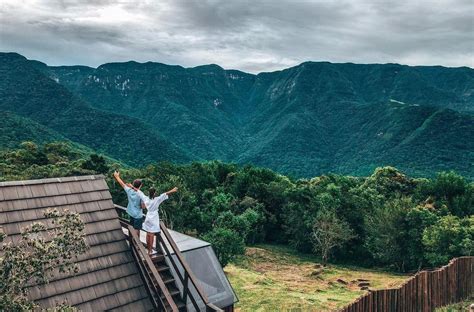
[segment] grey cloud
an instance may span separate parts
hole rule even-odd
[[[0,8],[0,50],[14,50],[28,57],[42,60],[52,64],[81,64],[97,66],[101,63],[134,59],[138,61],[154,61],[192,66],[208,63],[217,63],[226,68],[235,68],[251,72],[270,71],[294,65],[307,60],[324,60],[336,62],[377,63],[395,62],[421,65],[438,64],[448,66],[474,66],[474,2],[468,0],[450,1],[408,1],[319,1],[287,0],[283,1],[213,0],[150,0],[130,1],[88,0],[38,1],[35,6],[22,6],[13,0],[4,0],[5,4]]]

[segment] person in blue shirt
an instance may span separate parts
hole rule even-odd
[[[140,236],[140,231],[142,227],[143,222],[142,201],[136,191],[140,189],[143,183],[140,179],[135,179],[132,184],[133,188],[128,186],[120,177],[120,173],[116,170],[113,175],[116,180],[125,191],[127,195],[128,200],[127,211],[130,217],[130,221],[133,228],[137,230],[137,235]]]

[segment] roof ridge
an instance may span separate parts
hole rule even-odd
[[[105,175],[88,175],[86,176],[78,176],[62,177],[42,179],[26,180],[14,181],[10,181],[0,182],[0,187],[19,186],[33,185],[40,184],[60,183],[67,182],[81,181],[90,180],[96,180],[105,179]]]

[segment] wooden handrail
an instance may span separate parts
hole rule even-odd
[[[196,311],[200,310],[196,300],[193,295],[189,292],[188,281],[189,277],[185,270],[183,278],[179,267],[175,260],[172,256],[172,252],[168,248],[167,244],[160,233],[155,234],[156,238],[156,251],[160,248],[159,246],[160,242],[163,249],[164,255],[169,255],[168,258],[175,271],[176,275],[181,283],[183,287],[183,302],[187,302],[188,295]]]
[[[160,227],[161,231],[168,241],[183,269],[185,274],[185,278],[184,279],[180,276],[180,279],[182,279],[183,285],[183,289],[187,288],[187,285],[183,284],[186,282],[187,284],[186,277],[190,281],[196,290],[199,296],[205,305],[207,311],[224,311],[210,303],[206,295],[198,283],[197,279],[184,258],[176,244],[172,238],[166,226],[163,221],[160,221]],[[175,269],[179,275],[179,271],[176,267]],[[170,253],[169,258],[172,259],[172,255]],[[177,266],[174,264],[173,262],[173,266]],[[191,299],[195,299],[192,297],[191,295]]]
[[[141,260],[144,260],[151,272],[152,277],[154,277],[157,282],[159,287],[159,292],[156,288],[156,292],[159,299],[161,302],[163,310],[164,308],[164,303],[160,295],[160,291],[165,296],[166,302],[170,305],[172,312],[178,312],[178,308],[175,303],[164,282],[158,272],[151,259],[147,253],[136,233],[132,226],[128,225],[129,237],[130,237],[131,247],[134,248],[138,255],[142,259],[137,259],[137,262],[141,267],[143,264]]]
[[[208,301],[207,295],[206,295],[198,283],[197,279],[184,258],[164,223],[160,221],[161,232],[156,234],[156,244],[161,243],[165,252],[168,254],[168,258],[174,269],[176,274],[183,286],[183,299],[185,303],[188,296],[196,310],[200,310],[195,298],[189,290],[188,284],[189,280],[193,286],[206,307],[206,312],[223,312],[223,310]],[[141,250],[148,256],[142,244],[134,230],[130,230],[130,222],[119,215],[119,220],[122,226],[129,229],[130,236],[135,236],[138,242],[137,247]],[[163,238],[164,237],[169,244],[184,271],[184,278],[182,275],[174,259]],[[126,213],[126,208],[115,204],[116,212]],[[152,271],[157,269],[153,265]],[[166,292],[169,293],[165,285]],[[154,249],[158,250],[158,246]],[[174,301],[170,301],[174,304]]]

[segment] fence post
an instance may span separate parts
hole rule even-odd
[[[354,302],[345,307],[340,311],[349,312],[355,312],[362,311],[366,312],[389,311],[406,312],[431,311],[438,307],[462,301],[468,298],[474,291],[474,257],[461,257],[453,259],[446,265],[434,271],[423,271],[418,273],[407,281],[400,287],[396,289],[377,290],[360,297]]]

